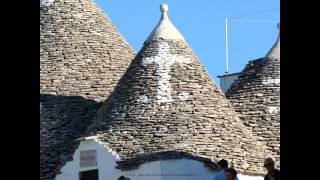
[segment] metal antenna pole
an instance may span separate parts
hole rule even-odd
[[[230,72],[229,71],[228,64],[228,33],[227,24],[228,20],[226,17],[225,22],[225,38],[226,44],[225,42],[226,46],[226,73]]]

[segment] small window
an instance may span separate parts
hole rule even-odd
[[[93,167],[97,166],[96,150],[83,150],[85,151],[80,151],[80,166],[81,168],[88,167]]]
[[[98,180],[98,169],[93,169],[95,170],[91,170],[79,172],[79,180]]]

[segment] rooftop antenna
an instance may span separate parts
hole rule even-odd
[[[275,21],[267,21],[251,20],[233,20],[235,19],[239,19],[243,17],[250,16],[258,14],[265,13],[271,11],[277,10],[280,8],[272,8],[274,9],[269,9],[256,12],[243,15],[229,18],[229,20],[233,21],[244,22],[277,22]],[[228,50],[228,18],[225,18],[225,38],[226,58],[226,70],[225,74],[227,74],[229,73]],[[279,25],[280,27],[280,24]]]
[[[225,39],[226,43],[225,44],[226,48],[225,46],[226,50],[226,70],[225,74],[228,74],[229,73],[228,60],[228,27],[227,22],[228,24],[228,20],[229,19],[225,18]]]

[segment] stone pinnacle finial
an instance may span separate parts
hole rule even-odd
[[[161,19],[168,19],[168,14],[167,16],[168,9],[168,5],[166,4],[161,4],[160,7],[160,9],[162,13]]]
[[[161,4],[160,7],[161,12],[164,13],[168,12],[168,5],[166,4]]]
[[[277,39],[275,43],[271,49],[269,51],[266,56],[266,58],[271,59],[280,59],[280,21],[277,25],[278,31],[279,29],[279,34]]]
[[[158,24],[151,33],[145,42],[147,42],[151,40],[160,39],[180,40],[182,40],[184,41],[184,38],[182,36],[175,27],[170,21],[167,13],[168,11],[168,5],[166,4],[161,4],[160,6],[160,10],[162,14],[161,17],[161,18]]]

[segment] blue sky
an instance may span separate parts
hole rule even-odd
[[[169,8],[168,14],[171,21],[182,35],[198,57],[210,75],[218,85],[220,84],[218,76],[223,74],[226,70],[225,63],[225,18],[230,18],[276,8],[280,8],[280,0],[199,0],[195,1],[187,0],[168,0],[164,1],[156,0],[95,0],[100,7],[109,17],[113,23],[136,52],[142,47],[143,43],[160,19],[161,13],[159,9],[160,4],[164,3],[168,4]],[[279,21],[280,15],[280,9],[275,10],[248,16],[237,19],[228,23],[229,63],[229,73],[238,72],[242,70],[249,60],[253,60],[264,56],[273,45],[278,35],[277,22],[236,22],[236,20]]]

